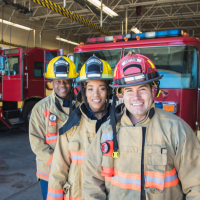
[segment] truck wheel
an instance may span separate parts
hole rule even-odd
[[[26,104],[22,112],[22,118],[27,124],[29,122],[31,114],[32,109],[37,102],[31,101],[27,103]]]

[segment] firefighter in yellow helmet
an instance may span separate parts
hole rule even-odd
[[[53,158],[54,149],[56,145],[58,135],[58,131],[64,122],[68,120],[70,113],[74,106],[73,105],[76,99],[75,100],[74,90],[72,86],[74,79],[78,76],[75,65],[70,59],[64,56],[59,56],[52,59],[49,63],[47,68],[47,72],[44,74],[45,78],[52,80],[53,91],[50,95],[38,102],[33,109],[32,112],[29,124],[29,135],[31,147],[34,153],[36,154],[37,170],[36,176],[40,182],[42,192],[43,200],[46,200],[48,185],[49,175],[51,167],[52,158]]]
[[[155,107],[153,100],[154,94],[154,88],[157,84],[157,93],[159,93],[159,79],[162,78],[157,71],[156,67],[150,59],[143,55],[130,52],[127,56],[123,57],[118,63],[115,68],[112,87],[117,89],[123,97],[124,103],[111,110],[110,119],[101,126],[86,155],[82,166],[83,174],[83,184],[82,199],[85,200],[148,200],[182,200],[186,198],[188,200],[200,200],[200,144],[195,134],[188,124],[178,117],[171,113]],[[113,93],[113,101],[115,96]]]
[[[109,118],[110,110],[109,100],[111,96],[111,89],[108,84],[111,83],[113,77],[111,68],[107,62],[96,57],[97,56],[91,56],[82,67],[80,71],[80,77],[78,77],[76,81],[81,84],[81,92],[84,102],[74,110],[70,118],[59,131],[59,138],[55,149],[49,181],[47,200],[63,200],[63,198],[67,200],[72,199],[76,199],[81,200],[82,196],[82,176],[81,167],[85,155],[100,126]]]

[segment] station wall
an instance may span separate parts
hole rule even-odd
[[[34,36],[33,31],[29,31],[14,27],[9,25],[3,24],[3,40],[10,43],[10,42],[16,44],[26,46],[28,42],[28,47],[34,47]],[[51,49],[56,49],[60,48],[64,49],[64,55],[75,52],[74,51],[74,49],[75,45],[71,45],[71,44],[59,41],[55,39],[58,34],[61,38],[62,36],[63,35],[59,35],[58,31],[52,31],[50,32],[42,32],[42,41],[41,46],[42,48]],[[35,36],[35,45],[36,47],[40,47],[40,30],[36,29]],[[0,23],[0,36],[2,40],[2,31],[1,29],[2,23]],[[7,47],[9,48],[9,46],[1,45],[0,46]]]

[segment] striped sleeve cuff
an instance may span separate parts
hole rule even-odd
[[[52,163],[53,155],[52,155],[49,160],[48,160],[46,164],[50,167],[51,167]]]
[[[56,189],[48,188],[47,200],[63,200],[64,196],[63,189]]]

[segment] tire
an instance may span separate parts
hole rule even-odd
[[[22,118],[27,124],[29,121],[32,109],[37,102],[33,101],[28,102],[26,103],[24,108],[22,112]]]

